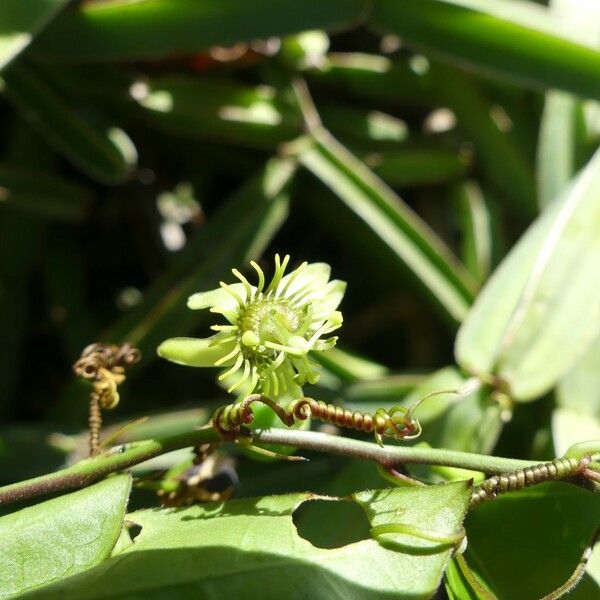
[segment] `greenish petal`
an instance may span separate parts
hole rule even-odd
[[[284,288],[289,280],[294,277],[292,282],[286,292],[286,296],[292,295],[304,287],[308,287],[318,289],[326,284],[330,276],[331,268],[327,263],[310,263],[295,276],[296,270],[291,272],[283,278],[280,284],[280,289]]]
[[[238,303],[234,296],[225,289],[219,287],[209,291],[196,293],[188,298],[187,307],[193,310],[199,310],[209,308],[215,306],[227,310],[237,310],[239,307]],[[242,283],[235,283],[228,286],[234,292],[244,301],[246,300],[246,292]]]
[[[234,346],[234,342],[225,343],[221,343],[211,346],[210,344],[215,340],[216,336],[208,338],[192,338],[186,337],[170,338],[161,343],[157,350],[158,355],[175,363],[188,366],[201,367],[214,367],[217,360],[231,352]]]
[[[331,313],[337,309],[345,293],[347,283],[340,280],[333,280],[327,284],[320,295],[312,300],[313,310],[314,310],[315,320],[325,320]]]

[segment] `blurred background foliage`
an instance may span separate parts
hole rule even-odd
[[[211,408],[226,398],[210,371],[180,368],[156,359],[155,346],[168,336],[205,334],[209,322],[186,308],[186,296],[230,278],[229,269],[255,259],[269,272],[273,252],[290,253],[295,264],[305,260],[330,262],[335,276],[348,282],[339,348],[323,360],[324,374],[313,396],[368,410],[414,400],[428,392],[462,385],[471,371],[495,371],[470,330],[488,330],[495,296],[499,315],[519,292],[517,266],[527,264],[526,250],[514,260],[480,313],[468,312],[488,278],[542,210],[575,188],[571,179],[587,164],[584,196],[600,198],[598,146],[600,141],[600,14],[595,0],[557,0],[550,3],[513,0],[322,0],[318,2],[218,0],[123,1],[4,0],[0,6],[0,378],[0,477],[5,483],[50,470],[77,450],[87,411],[87,389],[73,380],[70,366],[90,341],[131,342],[142,349],[145,359],[131,372],[113,421],[159,414],[127,435],[143,438],[205,421]],[[436,446],[537,459],[549,459],[575,441],[569,432],[587,427],[585,438],[599,437],[598,344],[574,338],[571,351],[540,385],[516,377],[515,398],[541,400],[515,406],[488,385],[459,403],[445,396],[423,406],[424,440]],[[309,488],[339,494],[383,483],[373,468],[322,456],[301,467],[240,460],[241,495]],[[532,347],[526,344],[503,363],[508,381]],[[581,277],[598,288],[598,265],[592,252]],[[472,325],[465,328],[454,355],[456,333],[468,314]],[[568,307],[560,312],[562,332],[570,327]],[[435,480],[455,476],[439,470],[425,474]],[[586,327],[585,307],[576,326]],[[599,240],[597,224],[588,240]],[[589,221],[593,207],[580,218]]]

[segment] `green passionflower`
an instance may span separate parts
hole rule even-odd
[[[166,340],[158,347],[158,355],[177,363],[191,366],[226,367],[218,378],[231,383],[227,391],[245,395],[259,391],[268,396],[301,395],[300,387],[306,383],[316,383],[319,378],[319,365],[311,360],[309,353],[329,350],[336,344],[337,337],[325,337],[342,325],[342,314],[337,310],[345,291],[346,283],[338,280],[330,280],[330,266],[324,263],[303,263],[296,269],[284,275],[290,258],[286,255],[282,260],[276,254],[274,275],[267,287],[263,270],[254,262],[250,263],[258,275],[258,284],[254,286],[236,269],[231,270],[240,283],[228,284],[220,281],[220,288],[192,295],[188,301],[188,307],[195,310],[206,309],[223,316],[227,323],[211,326],[216,334],[208,338],[174,338]]]

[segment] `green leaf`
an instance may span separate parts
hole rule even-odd
[[[469,543],[465,556],[470,566],[488,585],[499,598],[509,598],[513,600],[528,600],[541,597],[563,584],[572,573],[600,520],[600,498],[590,492],[566,483],[552,483],[538,486],[502,496],[495,500],[481,505],[469,513],[466,524]],[[589,579],[583,581],[576,590],[574,598],[597,598],[600,593],[600,588]]]
[[[593,98],[600,98],[600,52],[567,39],[567,29],[545,9],[528,2],[510,2],[494,0],[421,0],[418,4],[405,0],[378,0],[374,4],[370,22],[378,30],[397,34],[408,44],[448,62],[467,67],[482,73],[501,77],[526,87],[541,88],[555,87]],[[571,68],[576,63],[577,69]]]
[[[577,169],[577,149],[581,141],[583,113],[582,103],[575,97],[563,92],[551,91],[547,93],[540,128],[537,156],[537,176],[539,192],[539,204],[542,209],[559,196],[575,173]]]
[[[305,493],[233,501],[217,504],[207,504],[182,510],[149,510],[133,513],[128,518],[142,527],[133,544],[97,568],[48,588],[35,597],[45,599],[68,596],[70,600],[126,597],[131,599],[162,595],[176,596],[280,599],[283,591],[289,599],[318,598],[325,594],[348,598],[429,598],[436,590],[452,551],[450,546],[406,535],[393,534],[382,536],[382,543],[370,538],[334,549],[317,548],[299,536],[291,516],[299,505],[320,497]],[[469,485],[461,483],[418,489],[376,490],[354,494],[350,499],[363,507],[372,526],[400,521],[439,536],[456,532],[460,527],[470,494]],[[343,500],[330,498],[333,503]]]
[[[47,141],[57,151],[92,178],[104,183],[116,183],[124,180],[137,161],[136,151],[126,134],[117,127],[90,119],[84,119],[71,102],[49,86],[31,69],[21,65],[17,65],[6,72],[3,76],[6,87],[6,93],[16,109]]]
[[[560,382],[557,392],[558,404],[562,407],[571,409],[581,414],[595,417],[600,419],[600,338],[598,338],[583,357],[565,376]]]
[[[369,156],[367,163],[374,171],[378,175],[390,185],[397,187],[408,187],[424,185],[439,185],[464,177],[468,167],[468,157],[453,151],[438,149],[406,149],[399,151],[382,153]]]
[[[2,556],[0,560],[0,598],[11,598],[35,588],[86,570],[104,561],[110,554],[121,532],[132,479],[127,474],[109,478],[88,488],[29,507],[0,518],[0,536],[2,540]]]
[[[464,317],[473,298],[473,285],[469,276],[450,251],[428,226],[390,189],[373,174],[366,166],[326,133],[318,133],[310,143],[302,144],[303,140],[299,140],[298,157],[300,162],[334,192],[347,207],[355,213],[380,237],[382,244],[390,248],[402,264],[407,266],[451,319],[460,322]]]
[[[223,82],[180,77],[166,77],[132,84],[131,94],[144,110],[147,124],[178,135],[214,139],[255,147],[274,148],[279,144],[298,135],[301,130],[301,121],[297,112],[278,98],[274,89],[266,86],[254,87],[244,86]]]
[[[405,62],[393,61],[385,56],[355,52],[334,52],[328,54],[320,64],[315,68],[306,73],[309,78],[330,86],[338,86],[348,93],[389,105],[398,101],[410,104],[432,104],[434,100],[431,94],[430,86],[431,82],[428,72],[417,73]]]
[[[578,168],[578,155],[585,143],[586,134],[584,120],[583,103],[572,95],[551,90],[546,95],[544,110],[540,127],[537,157],[538,173],[539,203],[542,208],[555,199],[574,175]],[[552,13],[569,27],[580,42],[596,49],[600,48],[600,4],[581,0],[550,0],[550,8]]]
[[[180,76],[171,76],[131,82],[129,94],[143,110],[142,117],[148,126],[180,137],[206,139],[249,147],[274,150],[282,143],[291,140],[301,134],[303,129],[301,116],[293,105],[286,101],[276,89],[267,85],[253,86],[241,85],[229,81],[205,79]],[[324,122],[334,131],[367,149],[378,149],[395,147],[407,137],[407,128],[404,122],[387,114],[375,111],[367,112],[335,104],[328,104],[320,108]],[[439,159],[443,164],[439,167],[443,172],[438,178],[448,171],[455,173],[464,171],[464,164],[454,155],[448,158],[447,153]]]
[[[30,168],[18,167],[8,164],[0,164],[0,206],[46,218],[67,221],[80,221],[84,219],[88,212],[91,202],[89,190],[79,185],[44,172],[34,171]]]
[[[453,194],[457,203],[462,224],[463,237],[462,242],[462,251],[463,261],[466,267],[477,281],[482,282],[486,280],[491,269],[493,249],[492,217],[484,195],[476,182],[471,180],[457,187]]]
[[[556,455],[561,456],[565,454],[569,448],[575,444],[592,440],[600,439],[600,421],[597,416],[588,414],[568,407],[564,408],[560,407],[553,410],[552,417],[552,437]]]
[[[490,400],[489,391],[485,386],[468,392],[468,379],[454,367],[445,367],[433,373],[404,397],[400,403],[404,406],[411,406],[432,393],[437,393],[419,404],[414,413],[425,428],[419,440],[427,443],[434,447],[442,447],[466,452],[489,453],[493,448],[501,431],[500,408],[498,403]]]
[[[495,373],[507,382],[513,396],[519,400],[530,400],[550,389],[575,363],[600,333],[600,292],[595,277],[600,259],[600,204],[596,201],[600,188],[600,152],[598,152],[569,187],[562,200],[551,205],[513,249],[486,286],[458,334],[455,354],[460,365],[472,373]]]
[[[29,0],[25,2],[21,0],[4,0],[0,6],[0,70],[31,43],[32,39],[49,23],[70,0]]]
[[[242,41],[250,41],[314,29],[336,30],[355,22],[366,9],[367,0],[325,0],[319,3],[299,3],[294,0],[262,0],[259,10],[254,4],[235,0],[220,0],[217,4],[210,0],[168,0],[144,0],[140,2],[119,2],[85,3],[65,12],[39,40],[32,49],[40,58],[67,61],[154,59],[201,51],[215,45],[226,46]]]
[[[474,591],[466,579],[457,565],[454,557],[449,563],[448,567],[445,573],[445,588],[450,600],[480,600],[480,596]]]

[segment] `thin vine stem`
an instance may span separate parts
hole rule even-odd
[[[253,432],[251,442],[256,443],[269,443],[286,445],[306,450],[336,454],[375,462],[387,468],[402,464],[423,464],[449,466],[495,474],[517,470],[536,464],[530,461],[468,453],[442,449],[398,446],[380,447],[374,443],[318,432],[287,429],[270,429]],[[120,471],[171,451],[206,443],[225,442],[213,428],[209,426],[180,434],[117,446],[102,454],[81,461],[74,465],[56,472],[5,486],[0,488],[0,506],[45,495],[87,486],[109,474]]]

